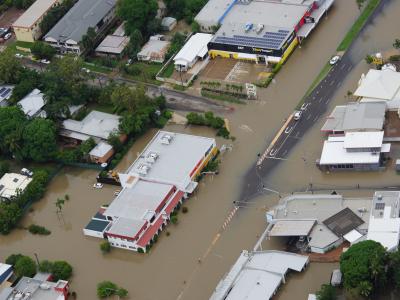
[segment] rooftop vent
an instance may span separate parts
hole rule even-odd
[[[147,161],[145,162],[153,163],[158,159],[159,155],[158,153],[154,152],[149,152],[145,160]]]
[[[380,194],[378,195],[377,196],[377,200],[382,200],[383,198],[384,197]]]
[[[43,284],[40,284],[39,288],[40,286],[40,289],[45,290],[49,290],[50,288],[51,287],[47,284],[45,283],[41,283]]]
[[[161,143],[165,145],[169,145],[171,142],[173,138],[172,135],[168,134],[164,134],[161,139]]]
[[[13,182],[17,183],[18,182],[18,178],[14,178],[13,181]]]
[[[249,32],[253,27],[253,24],[250,22],[249,22],[245,24],[245,32]]]
[[[264,24],[258,24],[256,28],[256,32],[257,34],[261,33],[264,28]]]
[[[142,175],[147,175],[149,170],[150,170],[150,166],[142,164],[142,166],[141,164],[138,168],[138,173]]]

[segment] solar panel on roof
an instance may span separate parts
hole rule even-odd
[[[1,93],[1,97],[4,97],[10,93],[11,89],[6,89],[5,91]]]
[[[376,203],[375,205],[375,209],[378,210],[384,210],[385,206],[385,203]]]
[[[0,93],[2,93],[6,88],[5,89],[4,87],[0,89]]]

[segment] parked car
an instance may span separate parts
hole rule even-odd
[[[329,62],[331,64],[329,65],[334,65],[340,60],[340,56],[338,55],[336,55],[332,57]]]
[[[7,40],[11,38],[12,37],[12,33],[8,33],[4,36],[4,40]]]
[[[41,59],[40,62],[44,64],[50,64],[50,61],[46,59]]]
[[[99,183],[95,183],[94,185],[93,183],[93,188],[98,189],[102,189],[103,188],[103,184]]]
[[[20,172],[21,174],[26,176],[31,177],[33,176],[33,172],[26,168],[22,168]]]
[[[25,56],[19,53],[16,53],[15,56],[17,58],[22,58]]]
[[[294,120],[296,121],[300,120],[302,115],[302,111],[296,111],[294,114]]]

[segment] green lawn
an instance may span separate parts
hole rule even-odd
[[[163,71],[160,75],[161,77],[166,78],[170,78],[172,75],[174,71],[174,65],[172,61],[168,64],[168,65]]]
[[[108,74],[112,72],[112,69],[110,68],[99,65],[92,64],[92,63],[85,62],[84,61],[83,66],[91,71],[100,73],[104,73]]]
[[[337,49],[337,51],[346,51],[363,27],[369,17],[374,11],[376,7],[377,7],[381,0],[370,0],[364,9],[359,17],[348,32],[340,44]]]
[[[156,76],[162,67],[162,64],[151,63],[141,62],[136,62],[131,65],[135,66],[140,69],[141,73],[137,75],[125,74],[125,78],[126,77],[133,80],[160,85],[161,83],[155,79]]]
[[[106,104],[92,103],[88,105],[86,109],[88,113],[89,112],[93,110],[96,110],[102,112],[112,114],[114,113],[114,109],[112,105],[110,104]]]

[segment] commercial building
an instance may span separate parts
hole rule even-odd
[[[62,128],[59,134],[64,137],[79,142],[88,140],[89,138],[93,138],[97,142],[106,141],[110,135],[110,134],[119,132],[119,128],[120,116],[115,115],[102,112],[98,111],[91,111],[82,121],[78,121],[71,119],[64,120],[62,124]]]
[[[176,55],[173,60],[174,60],[175,69],[179,71],[187,71],[200,59],[204,59],[208,53],[208,49],[207,45],[211,40],[213,36],[210,34],[201,33],[197,33],[190,37],[190,38],[182,48]]]
[[[382,131],[384,126],[385,118],[386,104],[382,102],[351,102],[346,105],[336,106],[327,119],[321,130],[323,133],[339,135],[347,132],[362,131]]]
[[[34,278],[22,277],[14,287],[8,287],[4,289],[0,292],[0,300],[14,300],[18,299],[25,300],[67,300],[68,297],[69,285],[68,281],[60,280],[56,282],[50,281],[51,275],[42,273],[38,273]]]
[[[3,176],[0,180],[0,200],[12,200],[12,198],[16,196],[19,192],[23,192],[31,181],[32,181],[32,178],[27,177],[27,176],[15,173],[7,173],[3,175]]]
[[[32,118],[39,117],[46,118],[46,112],[42,109],[45,105],[44,95],[39,89],[35,89],[31,92],[21,100],[18,102],[18,106],[20,106],[22,110],[28,118]]]
[[[4,85],[0,86],[0,107],[4,107],[9,105],[8,101],[7,100],[12,96],[12,92],[14,88],[14,86],[10,85]]]
[[[95,51],[97,55],[102,56],[110,56],[119,57],[124,54],[123,53],[123,52],[129,43],[130,39],[129,37],[125,35],[124,24],[123,22],[115,31],[112,35],[107,35],[105,39],[99,44]]]
[[[368,230],[366,238],[368,240],[373,240],[382,244],[382,245],[388,252],[393,252],[398,250],[400,235],[400,191],[378,191],[374,194]]]
[[[33,42],[41,37],[42,33],[40,28],[40,24],[43,19],[51,8],[61,4],[64,0],[36,0],[14,23],[12,26],[18,41]]]
[[[258,63],[273,64],[284,62],[300,41],[306,38],[319,22],[323,15],[333,4],[334,0],[321,0],[317,1],[309,0],[285,0],[281,1],[265,0],[239,0],[231,2],[219,0],[215,0],[207,6],[210,11],[202,11],[200,17],[206,16],[208,12],[211,17],[210,22],[201,21],[206,27],[215,22],[216,16],[220,14],[218,9],[212,13],[213,3],[218,3],[220,8],[226,7],[226,9],[217,22],[221,25],[208,46],[209,50],[209,54],[211,58],[220,57],[232,58],[253,61]]]
[[[93,28],[98,36],[102,34],[104,31],[115,18],[115,12],[117,0],[79,0],[55,26],[45,35],[44,40],[50,45],[57,49],[58,52],[63,53],[73,53],[78,55],[83,51],[81,43],[83,36],[87,34],[89,28]]]
[[[227,15],[229,11],[232,7],[238,0],[209,0],[196,16],[194,20],[199,24],[202,31],[205,32],[211,32],[215,31],[222,22],[223,18]]]
[[[369,171],[375,171],[383,167],[391,148],[391,143],[383,143],[384,131],[376,131],[374,132],[348,132],[343,136],[330,136],[324,143],[321,157],[317,162],[317,166],[322,170],[336,171],[340,170]]]
[[[387,104],[387,110],[392,110],[397,111],[400,107],[400,73],[390,69],[380,70],[370,69],[366,75],[363,74],[358,84],[358,87],[354,93],[354,96],[358,97],[359,101],[364,102],[373,102],[380,101]]]
[[[276,293],[280,285],[285,282],[285,276],[288,271],[295,271],[300,272],[305,269],[309,262],[309,257],[281,251],[257,251],[249,252],[244,250],[230,270],[219,283],[209,300],[244,300],[248,299],[257,300],[267,300],[272,298]]]
[[[340,195],[326,195],[296,194],[285,198],[272,210],[266,213],[268,225],[266,231],[267,238],[275,237],[297,239],[294,244],[296,249],[303,251],[308,251],[318,253],[324,253],[340,245],[344,240],[344,236],[355,229],[363,235],[367,232],[369,217],[368,211],[370,211],[372,203],[371,199],[357,198],[345,198]]]
[[[175,208],[187,197],[192,193],[197,186],[196,177],[217,152],[215,139],[163,131],[159,131],[153,138],[136,160],[128,169],[125,174],[119,174],[122,190],[109,206],[101,210],[84,229],[85,235],[103,238],[107,238],[112,246],[135,251],[146,252],[157,236],[168,223]]]
[[[155,35],[157,36],[152,36],[150,37],[148,42],[143,46],[141,50],[137,55],[138,60],[141,61],[152,62],[163,63],[165,59],[166,54],[170,46],[170,42],[165,40],[163,35]]]

